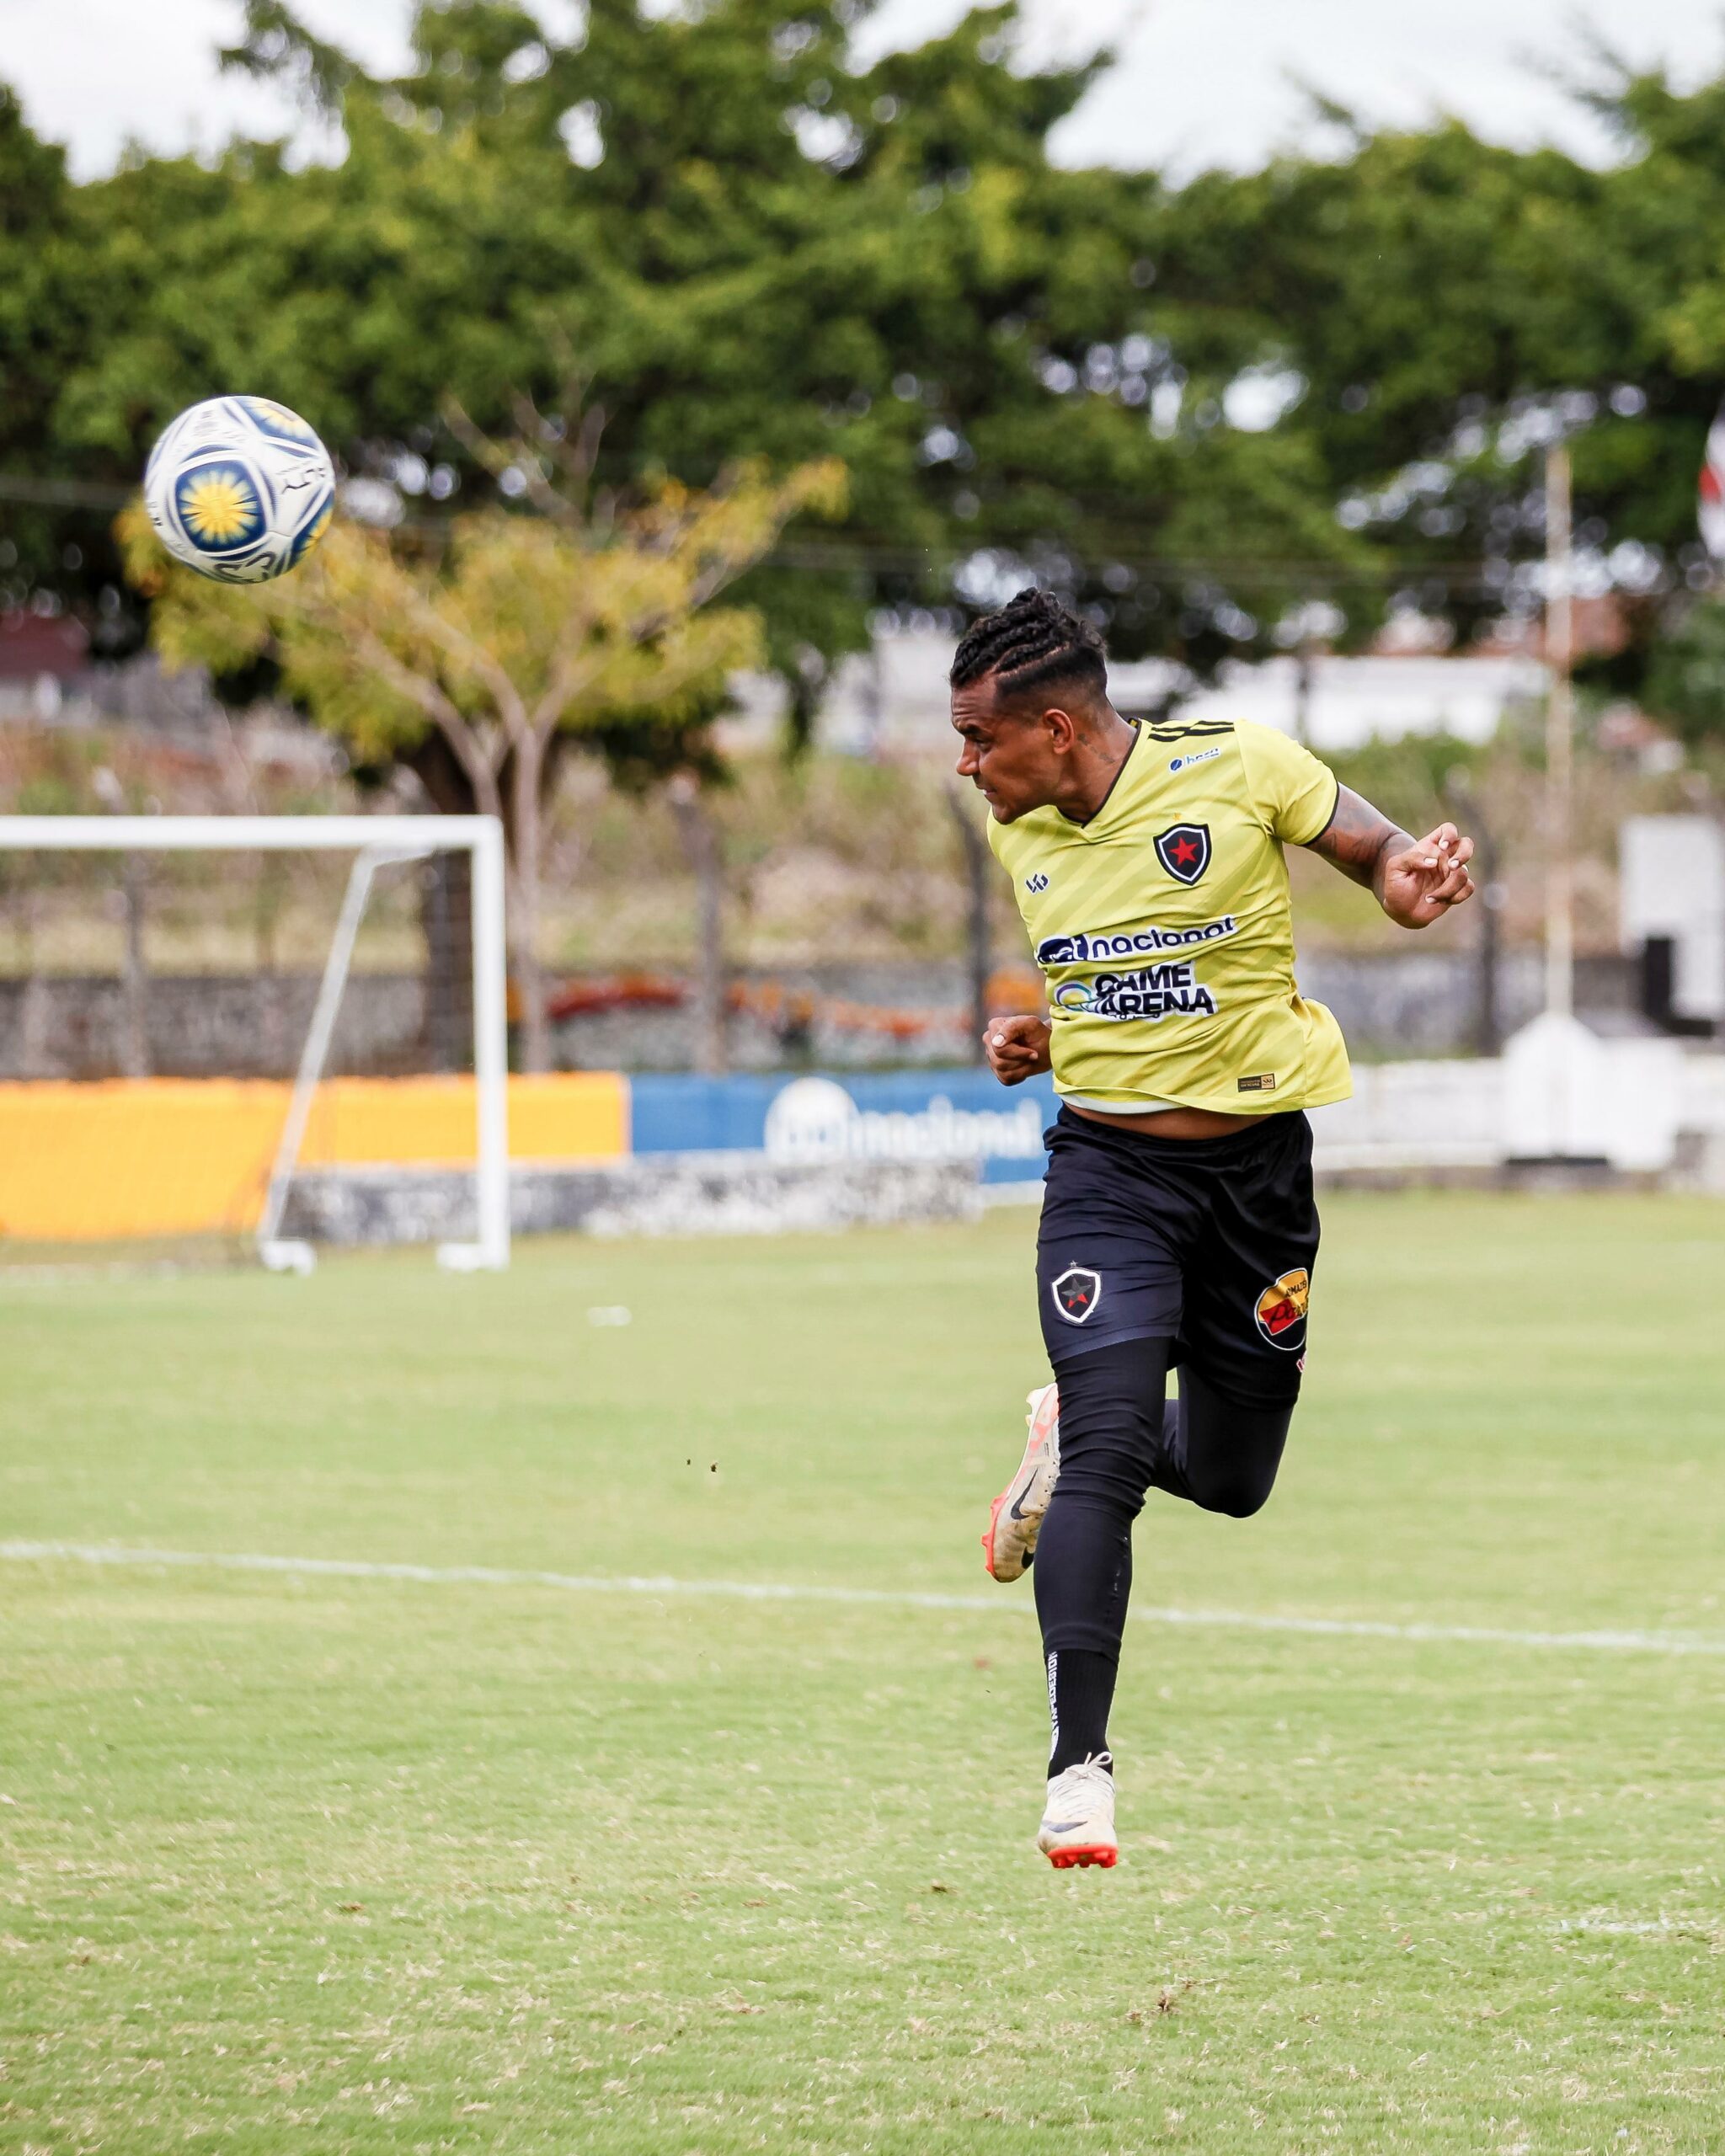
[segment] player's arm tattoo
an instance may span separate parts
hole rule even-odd
[[[1383,873],[1386,863],[1396,853],[1410,849],[1416,841],[1354,792],[1344,786],[1338,787],[1336,806],[1328,826],[1309,844],[1311,848],[1352,879],[1371,890],[1381,904],[1384,895]]]

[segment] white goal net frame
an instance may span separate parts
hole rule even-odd
[[[313,851],[350,853],[355,858],[276,1152],[257,1235],[259,1260],[272,1271],[308,1272],[315,1262],[310,1245],[282,1238],[280,1229],[317,1089],[321,1081],[367,896],[379,867],[443,851],[466,851],[472,858],[473,1017],[476,1117],[474,1176],[478,1233],[474,1241],[440,1245],[438,1263],[457,1272],[506,1268],[510,1243],[508,1129],[507,974],[503,830],[496,818],[483,816],[137,816],[115,815],[0,816],[0,851],[38,852]]]

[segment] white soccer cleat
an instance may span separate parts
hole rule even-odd
[[[1095,1866],[1111,1869],[1117,1863],[1118,1844],[1114,1825],[1114,1783],[1105,1755],[1090,1758],[1063,1771],[1049,1783],[1046,1805],[1036,1844],[1055,1868]]]
[[[1019,1578],[1032,1561],[1039,1529],[1059,1475],[1059,1404],[1057,1386],[1052,1382],[1028,1394],[1029,1434],[1023,1458],[1017,1475],[992,1504],[989,1525],[982,1537],[986,1570],[998,1582]]]

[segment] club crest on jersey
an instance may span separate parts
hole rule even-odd
[[[1306,1325],[1311,1292],[1310,1275],[1306,1268],[1299,1268],[1285,1273],[1258,1296],[1254,1317],[1260,1334],[1273,1347],[1288,1352],[1300,1352],[1306,1346]]]
[[[1183,823],[1172,826],[1157,836],[1154,841],[1156,855],[1164,869],[1179,883],[1189,886],[1196,883],[1207,870],[1212,853],[1209,827],[1204,824]]]
[[[1069,1267],[1050,1283],[1050,1291],[1060,1315],[1071,1323],[1081,1324],[1087,1321],[1099,1304],[1102,1290],[1102,1280],[1098,1272],[1074,1265]]]

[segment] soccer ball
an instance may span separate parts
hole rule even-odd
[[[202,402],[181,413],[158,439],[148,458],[144,481],[145,504],[154,530],[175,558],[206,575],[238,584],[266,581],[296,567],[327,531],[334,510],[335,484],[333,462],[316,432],[291,410],[269,399],[232,395]]]

